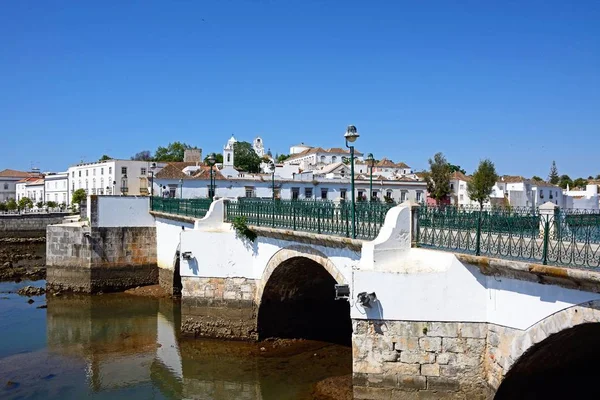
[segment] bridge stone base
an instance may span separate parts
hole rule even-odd
[[[255,300],[257,287],[256,280],[244,278],[198,278],[182,277],[182,334],[197,337],[205,337],[244,340],[257,340],[257,306]]]
[[[353,373],[354,399],[482,399],[491,398],[493,390],[485,380],[484,368],[486,352],[487,323],[460,323],[363,320],[353,321]]]

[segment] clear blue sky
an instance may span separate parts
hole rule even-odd
[[[434,152],[443,151],[449,160],[472,172],[481,158],[491,157],[500,173],[547,176],[553,158],[560,172],[576,177],[600,174],[600,1],[329,1],[325,0],[99,1],[3,1],[0,13],[0,130],[2,137],[0,168],[28,169],[32,162],[44,170],[63,170],[82,159],[93,161],[104,153],[121,158],[177,140],[201,147],[205,153],[219,151],[233,132],[238,139],[251,141],[258,133],[275,154],[285,152],[298,141],[325,147],[342,147],[346,124],[356,124],[361,135],[356,148],[422,169]]]

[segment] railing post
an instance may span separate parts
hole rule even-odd
[[[293,224],[293,229],[296,230],[296,216],[295,207],[293,203],[291,205],[292,210]]]
[[[558,207],[554,203],[548,202],[539,207],[540,221],[540,225],[541,235],[543,240],[542,257],[542,261],[543,265],[547,265],[548,259],[548,253],[549,241],[552,235],[556,234],[556,210]]]
[[[321,232],[321,207],[317,206],[317,220],[318,230],[317,228],[319,235]]]
[[[476,248],[475,250],[476,256],[480,256],[481,252],[481,230],[482,214],[482,210],[481,207],[478,213],[477,227],[476,232]]]
[[[545,219],[544,224],[543,245],[542,260],[542,264],[547,266],[548,250],[549,232],[550,228],[549,217],[548,215],[544,215],[543,218]]]

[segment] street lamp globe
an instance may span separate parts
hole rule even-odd
[[[369,166],[372,167],[374,166],[374,161],[375,161],[374,157],[372,153],[369,153],[367,156],[366,160]]]
[[[207,158],[207,161],[210,166],[213,166],[215,164],[216,160],[214,154],[210,154]]]
[[[345,139],[350,143],[352,143],[356,141],[356,139],[360,136],[357,131],[357,128],[353,125],[349,125],[347,128],[346,132],[344,135]]]

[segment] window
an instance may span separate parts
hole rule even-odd
[[[255,197],[255,191],[254,187],[245,187],[245,197],[250,198]]]
[[[337,161],[337,156],[332,156],[332,163],[336,163]]]
[[[93,176],[97,175],[96,174],[96,169],[93,169]]]
[[[88,186],[88,181],[86,178],[85,183],[85,188],[87,192]]]
[[[313,188],[305,188],[304,193],[306,199],[312,198],[313,196]]]
[[[540,198],[544,199],[542,198],[544,198],[543,189],[540,189]]]
[[[72,178],[76,177],[75,176],[75,171],[72,171]]]
[[[4,183],[4,190],[8,190],[9,186],[8,183]]]
[[[320,155],[320,159],[321,163],[325,163],[326,162],[326,158],[323,154],[321,157]]]
[[[147,169],[144,167],[142,167],[141,170],[141,175],[146,175]]]
[[[97,179],[93,178],[93,182],[92,186],[95,190],[96,186],[96,180]]]
[[[104,175],[104,169],[103,166],[100,170],[100,175]]]
[[[86,172],[86,177],[89,176],[89,170],[86,169],[85,174]]]
[[[126,175],[127,173],[127,167],[121,167],[121,173],[122,175]]]
[[[292,198],[293,200],[297,200],[299,197],[299,188],[292,188]]]
[[[405,190],[401,191],[401,198],[400,196],[401,202],[403,202],[407,200],[407,195],[408,195],[407,191],[403,191]]]
[[[363,190],[359,190],[357,193],[357,200],[365,200],[366,198],[365,194]]]
[[[54,197],[55,202],[58,202],[58,194],[56,193],[55,192]]]
[[[108,172],[109,175],[112,174],[112,167],[109,167]]]
[[[58,185],[57,186],[58,182],[55,181],[54,184],[54,188],[57,189]]]
[[[346,189],[341,189],[340,192],[340,198],[343,200],[347,199],[346,198]]]
[[[378,199],[378,196],[379,192],[374,190],[371,195],[372,197],[372,199]]]
[[[464,190],[465,188],[464,184],[460,184],[459,187],[460,190]]]
[[[392,190],[387,190],[386,195],[387,198],[392,199]]]
[[[231,153],[228,153],[227,156],[227,161],[228,163],[231,162]]]
[[[450,185],[450,189],[453,190],[454,190],[454,185],[452,182]]]
[[[416,198],[417,202],[423,201],[422,200],[422,193],[421,191],[417,191],[416,194]]]
[[[321,191],[321,199],[323,200],[327,200],[328,196],[328,189],[326,188],[322,188]]]
[[[81,171],[82,170],[78,171],[78,176],[81,177],[82,176]]]
[[[100,180],[100,187],[101,189],[104,188],[104,180],[102,177]]]
[[[461,193],[459,197],[460,201],[463,201],[464,199],[464,195],[462,194]]]

